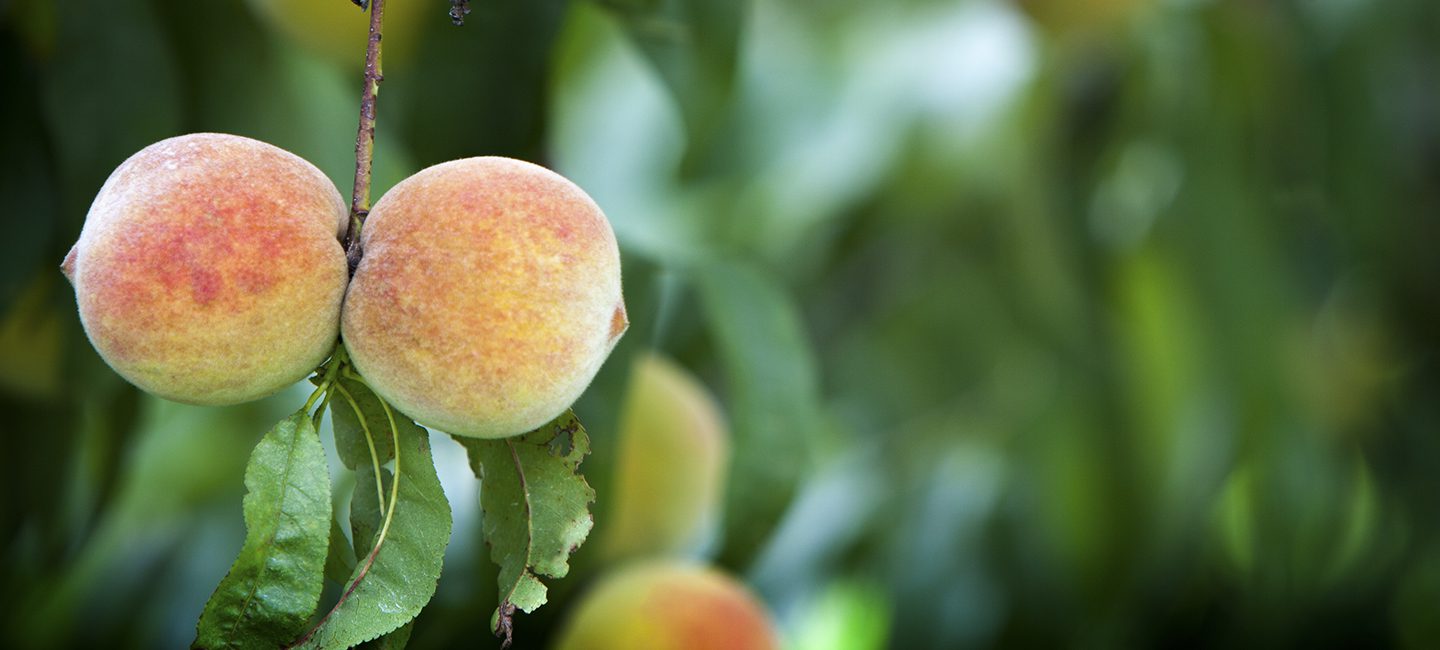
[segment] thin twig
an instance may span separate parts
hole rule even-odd
[[[369,34],[366,54],[359,122],[355,147],[356,167],[350,209],[350,219],[344,242],[350,271],[354,271],[362,254],[358,235],[370,208],[370,192],[376,121],[376,100],[380,83],[383,79],[381,63],[381,47],[384,0],[371,0]]]
[[[470,13],[469,0],[451,0],[451,7],[449,14],[454,25],[459,26],[463,25],[465,17]]]

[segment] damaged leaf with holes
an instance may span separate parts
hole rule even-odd
[[[589,509],[596,495],[579,471],[580,464],[590,450],[589,436],[572,411],[567,410],[562,416],[528,434],[499,440],[455,438],[468,449],[471,467],[482,480],[481,502],[485,536],[490,546],[492,560],[499,564],[499,606],[492,618],[492,630],[509,641],[514,611],[531,612],[546,602],[546,587],[541,578],[563,578],[569,571],[568,558],[586,538],[594,523]]]

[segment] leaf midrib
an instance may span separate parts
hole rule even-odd
[[[289,492],[289,477],[295,462],[295,457],[302,438],[301,424],[296,423],[286,459],[285,467],[280,484],[283,488],[274,512],[275,526],[267,537],[261,549],[260,575],[264,573],[266,562],[262,560],[269,557],[269,551],[273,548],[275,539],[278,535],[279,524]],[[237,618],[232,622],[227,634],[227,639],[233,639],[237,628],[241,621],[245,620],[245,615],[257,592],[261,581],[258,574],[250,586],[244,603],[240,609]]]
[[[517,474],[524,507],[524,521],[526,526],[524,561],[519,572],[502,602],[501,606],[508,603],[513,604],[510,599],[518,588],[525,575],[532,572],[530,570],[534,544],[534,536],[531,498],[525,473],[512,439],[505,439],[505,443],[510,453]]]

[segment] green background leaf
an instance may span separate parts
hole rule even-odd
[[[794,302],[774,280],[756,267],[719,261],[700,270],[696,278],[699,296],[724,366],[736,440],[731,475],[744,479],[728,481],[727,520],[745,520],[745,525],[727,527],[726,555],[740,565],[751,559],[783,515],[796,487],[813,468],[815,440],[820,433],[818,376],[800,316]]]
[[[352,547],[344,532],[336,519],[332,516],[329,546],[325,567],[325,578],[334,584],[344,587],[355,566],[355,559]]]
[[[374,546],[375,536],[382,526],[385,512],[381,506],[375,485],[375,474],[367,464],[356,471],[356,481],[350,506],[350,519],[354,556],[357,561],[363,561]],[[393,475],[388,468],[382,467],[380,471],[384,495],[388,499],[393,481]]]
[[[741,26],[750,3],[743,0],[606,0],[599,3],[615,12],[632,38],[653,66],[670,91],[685,120],[688,143],[684,170],[692,172],[700,155],[707,151],[729,113],[737,67]]]

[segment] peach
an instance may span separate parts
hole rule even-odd
[[[636,358],[619,419],[617,456],[608,522],[603,522],[602,553],[610,559],[684,554],[700,545],[713,528],[719,513],[725,471],[729,456],[729,433],[717,403],[703,384],[686,370],[659,354],[649,353]]]
[[[583,595],[561,630],[556,648],[563,650],[765,650],[779,647],[778,635],[765,608],[745,587],[725,574],[707,567],[673,562],[651,562],[624,566],[603,578]]]
[[[150,145],[123,162],[110,176],[93,202],[78,240],[61,267],[75,288],[80,318],[90,340],[103,359],[125,379],[150,393],[179,402],[207,405],[235,404],[263,397],[299,380],[321,363],[336,344],[340,306],[347,279],[347,266],[338,235],[347,218],[347,207],[332,182],[309,162],[271,145],[239,136],[207,133],[175,137]]]
[[[373,208],[361,233],[362,257],[345,298],[341,333],[353,362],[378,394],[419,423],[456,435],[494,439],[524,433],[556,417],[581,394],[628,325],[621,293],[620,260],[614,233],[599,207],[576,185],[541,166],[507,158],[487,157],[457,160],[429,167],[395,185]]]

